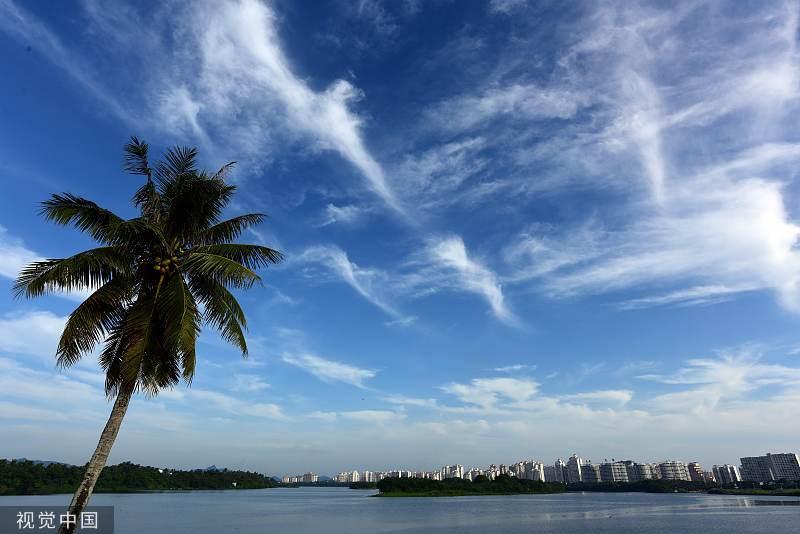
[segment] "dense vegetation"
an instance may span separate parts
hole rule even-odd
[[[348,487],[351,489],[377,489],[377,483],[371,482],[360,481],[358,482],[354,482],[350,483]]]
[[[565,486],[560,483],[549,483],[529,480],[519,479],[505,475],[501,475],[492,480],[484,476],[479,476],[473,481],[456,478],[445,479],[441,481],[417,478],[384,478],[376,484],[382,496],[451,496],[493,494],[526,494],[559,493],[564,492]]]
[[[279,484],[272,479],[261,474],[253,472],[221,470],[215,471],[192,470],[186,471],[161,469],[126,462],[118,465],[105,467],[94,490],[101,493],[169,490],[252,489],[275,487]],[[54,463],[47,466],[29,461],[14,461],[0,460],[0,495],[21,495],[63,493],[71,493],[80,482],[84,467]]]
[[[588,483],[575,483],[567,485],[567,491],[574,492],[586,491],[605,492],[637,492],[660,493],[687,492],[704,492],[716,487],[716,484],[710,483],[686,481],[680,480],[651,479],[632,482],[610,482]]]

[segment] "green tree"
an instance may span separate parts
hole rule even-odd
[[[171,147],[153,169],[148,164],[148,145],[134,136],[125,147],[124,170],[147,179],[132,198],[140,216],[127,220],[86,199],[70,194],[55,194],[41,205],[43,217],[60,225],[72,225],[93,237],[100,246],[63,259],[50,259],[30,264],[21,271],[14,288],[17,295],[32,298],[54,291],[88,290],[92,292],[69,316],[55,353],[59,367],[67,368],[102,344],[98,360],[105,372],[105,390],[108,398],[115,398],[112,411],[69,507],[77,516],[85,508],[108,457],[133,393],[153,395],[182,381],[190,385],[196,366],[196,340],[204,324],[218,329],[222,337],[247,355],[245,314],[229,288],[248,288],[261,280],[255,270],[282,261],[280,252],[263,246],[234,243],[244,230],[263,221],[265,214],[252,213],[221,221],[222,213],[237,189],[224,181],[234,163],[227,164],[213,174],[198,169],[196,148]]]

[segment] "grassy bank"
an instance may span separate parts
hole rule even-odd
[[[548,494],[565,492],[565,485],[558,483],[550,483],[520,479],[502,475],[493,480],[483,476],[479,476],[473,481],[454,478],[442,480],[437,480],[413,478],[386,478],[377,483],[377,488],[381,491],[377,496],[386,497],[444,497],[478,495]]]

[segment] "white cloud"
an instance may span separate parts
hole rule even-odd
[[[0,225],[0,276],[6,277],[12,279],[16,279],[22,269],[31,263],[44,260],[42,256],[31,250],[26,247],[22,240],[9,234],[6,228]],[[88,290],[65,292],[54,292],[53,295],[77,301],[82,301],[92,292]]]
[[[281,46],[276,27],[276,15],[269,6],[256,0],[241,0],[228,3],[207,2],[188,9],[193,31],[185,37],[198,39],[187,50],[192,64],[191,76],[181,80],[181,85],[170,89],[187,92],[179,101],[190,105],[180,105],[189,112],[183,114],[192,128],[200,121],[206,120],[215,125],[228,120],[233,110],[246,109],[251,120],[237,133],[242,135],[248,127],[258,136],[252,140],[254,153],[267,145],[269,132],[261,130],[277,110],[284,118],[282,124],[300,134],[310,137],[322,149],[335,151],[355,166],[366,179],[370,188],[395,210],[400,210],[399,204],[387,183],[382,168],[366,148],[361,133],[362,119],[351,110],[351,106],[363,97],[363,93],[345,80],[336,80],[325,91],[315,91],[296,75]],[[166,117],[175,105],[161,110]]]
[[[631,390],[597,390],[593,391],[585,392],[562,396],[561,398],[568,401],[586,402],[591,403],[595,402],[600,403],[616,403],[620,405],[625,405],[632,399],[634,394]]]
[[[19,274],[22,268],[33,262],[43,259],[33,251],[25,247],[22,241],[9,235],[6,227],[0,226],[0,275],[8,278],[15,279]]]
[[[672,375],[649,374],[639,376],[643,379],[651,380],[674,386],[689,386],[680,391],[666,393],[652,397],[647,403],[655,410],[670,413],[678,412],[707,413],[717,410],[729,409],[732,402],[747,399],[750,395],[763,388],[767,388],[773,392],[788,391],[800,386],[800,369],[777,364],[763,363],[758,351],[746,348],[732,353],[723,353],[717,358],[692,359],[687,361],[685,366]]]
[[[690,306],[713,304],[728,299],[737,294],[755,289],[747,286],[731,287],[719,285],[711,285],[709,286],[697,286],[678,290],[661,295],[650,296],[627,300],[618,305],[618,309],[632,310],[650,307],[671,305]]]
[[[330,270],[359,293],[364,298],[395,319],[406,321],[410,320],[388,302],[387,298],[383,293],[382,289],[386,284],[387,274],[379,270],[360,267],[349,259],[346,253],[338,247],[332,246],[318,246],[308,248],[298,257],[298,261],[314,262]]]
[[[407,154],[394,168],[391,174],[396,188],[407,199],[412,199],[409,204],[413,205],[415,210],[428,210],[453,203],[463,190],[469,191],[478,186],[476,182],[486,170],[491,161],[488,157],[481,156],[481,152],[487,145],[486,141],[479,135],[454,142],[450,142],[435,146],[420,153]],[[448,112],[446,121],[450,124],[451,116]],[[460,111],[456,116],[462,116]]]
[[[387,182],[382,168],[366,147],[362,134],[362,118],[351,109],[364,93],[344,79],[335,80],[324,90],[315,90],[296,74],[282,47],[276,26],[277,18],[271,6],[257,0],[240,0],[222,3],[207,1],[187,6],[174,5],[150,12],[151,19],[126,6],[100,8],[88,1],[85,12],[88,29],[105,50],[111,50],[120,55],[124,53],[131,64],[146,64],[147,68],[137,80],[143,94],[129,95],[125,102],[141,100],[141,107],[151,106],[148,114],[130,112],[114,95],[115,78],[102,79],[77,51],[63,45],[60,39],[42,23],[9,0],[0,1],[0,28],[25,43],[36,42],[38,49],[120,117],[127,121],[172,134],[191,134],[210,153],[224,147],[225,152],[240,154],[256,165],[264,162],[277,139],[286,139],[286,133],[312,141],[317,149],[333,151],[352,164],[364,178],[368,186],[393,210],[402,213],[400,204]],[[138,36],[137,46],[130,46],[132,36]],[[141,46],[142,32],[146,32],[145,44]],[[168,18],[168,24],[159,18]]]
[[[477,96],[461,96],[444,101],[432,112],[429,118],[437,127],[447,130],[464,131],[477,126],[486,127],[493,118],[508,117],[517,120],[567,119],[573,117],[589,100],[586,96],[573,92],[568,88],[563,87],[551,88],[541,87],[534,84],[522,84],[515,83],[505,86],[488,88]]]
[[[34,42],[37,53],[45,54],[55,66],[63,70],[79,84],[85,88],[106,106],[108,111],[130,124],[135,124],[138,117],[132,116],[108,90],[98,80],[89,65],[76,53],[63,45],[60,39],[35,17],[18,6],[11,0],[0,0],[0,29],[26,45]]]
[[[429,408],[435,408],[439,407],[438,400],[431,398],[416,398],[395,394],[385,397],[383,400],[388,403],[403,406],[409,406]]]
[[[285,419],[286,417],[283,413],[281,407],[272,403],[255,403],[210,390],[194,388],[188,388],[187,393],[188,397],[194,399],[198,399],[210,402],[219,408],[229,413],[237,415],[243,415],[273,419]]]
[[[50,421],[62,421],[67,419],[67,414],[47,409],[35,408],[29,406],[0,401],[0,419],[28,420],[41,422]]]
[[[282,361],[300,368],[313,375],[325,382],[333,382],[337,381],[353,385],[362,388],[366,387],[363,381],[372,378],[376,375],[375,371],[360,368],[352,365],[327,359],[311,354],[293,354],[285,353],[282,357]]]
[[[237,391],[258,392],[270,388],[270,384],[266,383],[261,377],[255,375],[245,374],[234,374],[234,382],[233,389]]]
[[[337,417],[337,412],[330,412],[317,411],[310,413],[307,417],[327,422],[331,422],[336,421]]]
[[[489,5],[489,10],[492,12],[498,12],[507,14],[519,8],[523,7],[527,4],[527,0],[490,0]]]
[[[326,226],[338,223],[350,225],[354,224],[360,220],[365,216],[367,209],[354,205],[337,206],[330,203],[326,206],[321,222],[317,224],[320,226]]]
[[[514,364],[495,368],[494,370],[497,372],[506,373],[517,372],[528,369],[532,371],[536,369],[536,365],[520,364]]]
[[[406,415],[398,412],[382,410],[361,410],[357,411],[351,411],[341,412],[337,414],[344,418],[361,422],[380,425],[392,423],[405,419]]]
[[[468,255],[465,244],[459,236],[452,236],[432,241],[429,246],[428,253],[432,262],[440,266],[454,275],[453,286],[482,296],[488,303],[494,315],[498,318],[510,324],[515,324],[519,321],[507,307],[500,282],[496,274],[481,263]]]
[[[31,355],[54,364],[57,345],[67,318],[59,316],[47,311],[30,311],[18,313],[7,313],[0,318],[0,349],[3,353]]]
[[[491,408],[497,405],[501,399],[519,402],[528,400],[537,393],[539,384],[533,380],[510,378],[475,378],[469,384],[449,383],[440,388],[445,392],[455,396],[463,402],[479,406],[483,408]]]
[[[761,288],[774,290],[784,305],[791,310],[800,310],[800,253],[795,250],[800,227],[789,219],[783,204],[780,185],[772,182],[752,179],[734,182],[699,181],[669,192],[663,209],[634,222],[628,230],[606,233],[600,241],[605,252],[591,262],[564,269],[551,275],[546,282],[547,287],[556,294],[596,293],[659,283],[693,283],[694,289],[678,289],[666,296],[633,301],[633,306],[695,300]]]

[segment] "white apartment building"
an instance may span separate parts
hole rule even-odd
[[[629,460],[622,462],[625,466],[629,482],[633,482],[643,480],[647,480],[655,478],[652,465],[645,463],[639,463]]]
[[[629,482],[627,469],[625,463],[613,461],[611,462],[605,462],[599,465],[600,473],[600,479],[604,482]]]
[[[658,464],[658,467],[660,474],[659,478],[667,480],[683,480],[690,481],[690,476],[687,466],[684,462],[678,461],[665,461]]]
[[[581,469],[582,482],[587,483],[595,483],[603,481],[600,470],[600,466],[593,464],[587,459]]]
[[[722,465],[714,465],[712,468],[713,475],[717,483],[723,485],[736,483],[742,480],[738,467],[734,465],[726,464]]]
[[[454,478],[464,478],[464,469],[462,465],[458,464],[443,466],[440,471],[441,475],[441,479]]]
[[[577,454],[572,454],[568,460],[566,466],[566,482],[571,483],[578,483],[583,481],[583,474],[582,472],[584,463],[585,463],[583,459],[577,456]]]

